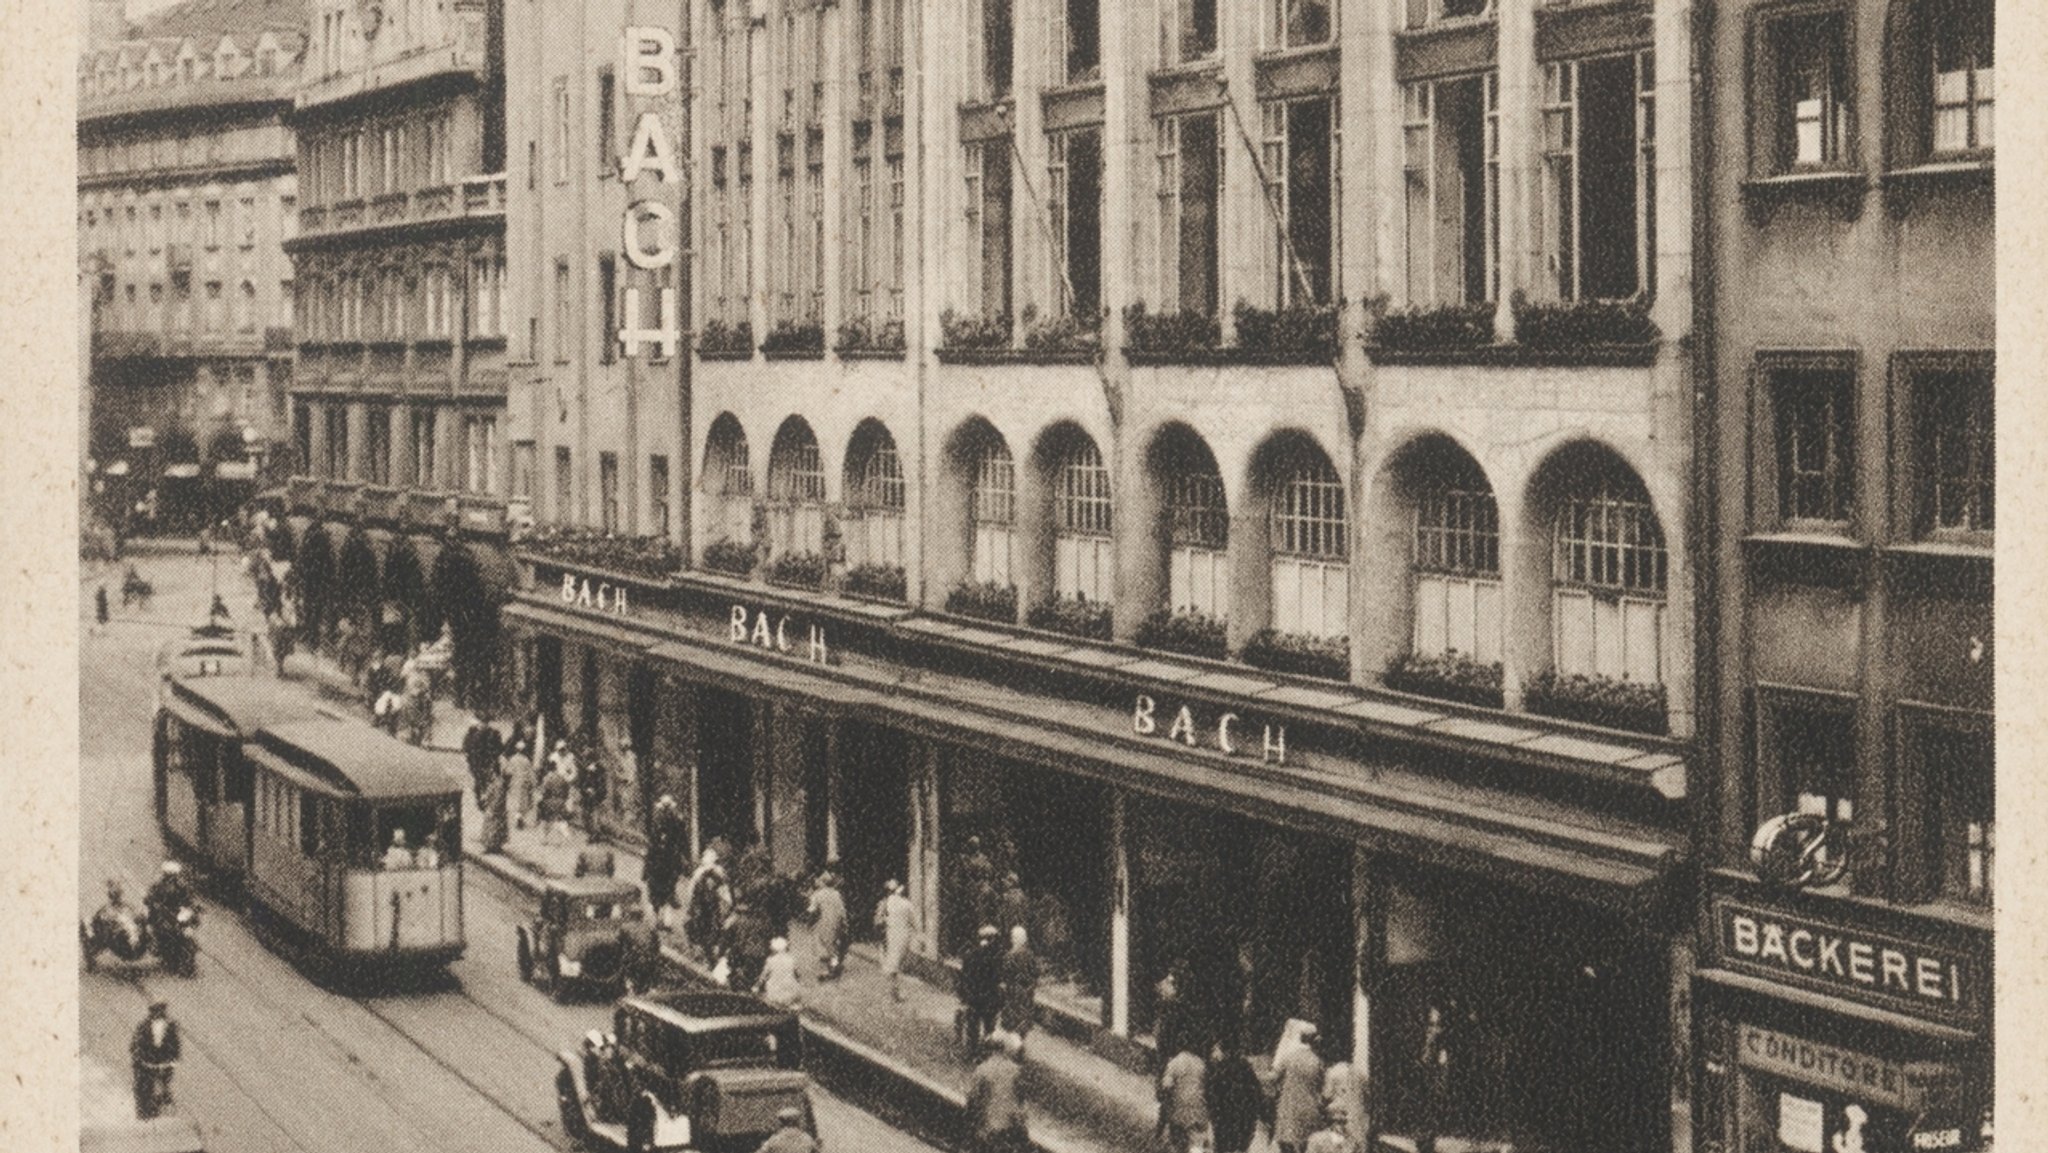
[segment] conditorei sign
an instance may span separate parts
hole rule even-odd
[[[1858,1100],[1910,1112],[1952,1096],[1958,1087],[1958,1070],[1949,1064],[1933,1062],[1899,1062],[1839,1045],[1828,1044],[1776,1030],[1743,1023],[1738,1026],[1738,1061],[1746,1067],[1839,1093]]]
[[[1715,900],[1716,956],[1722,966],[1888,1009],[1936,1019],[1977,1021],[1985,1012],[1986,974],[1981,959],[1968,950],[1923,942],[1914,942],[1843,926],[1779,909],[1757,907],[1727,899]]]

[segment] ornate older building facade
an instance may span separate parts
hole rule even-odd
[[[292,134],[285,122],[304,44],[305,17],[301,4],[244,2],[174,5],[131,27],[118,3],[95,3],[79,68],[79,242],[93,294],[87,445],[102,514],[125,520],[142,503],[158,522],[191,527],[232,507],[255,490],[258,462],[282,450],[290,373],[292,269],[281,247],[296,227],[296,178]]]

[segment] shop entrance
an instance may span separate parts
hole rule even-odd
[[[535,666],[535,693],[550,745],[562,732],[563,650],[562,640],[553,636],[543,635],[537,637],[534,644]],[[546,749],[534,749],[534,754],[537,761],[544,757]]]
[[[858,935],[873,935],[872,918],[864,915],[875,907],[888,880],[905,881],[909,860],[909,760],[913,751],[911,741],[901,731],[859,722],[843,721],[839,732],[838,846],[843,887]]]
[[[703,845],[709,846],[714,839],[724,838],[735,854],[756,841],[753,765],[754,727],[754,703],[744,696],[711,687],[697,688],[697,785],[698,825]]]

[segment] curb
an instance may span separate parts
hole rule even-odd
[[[940,1127],[949,1135],[960,1129],[966,1104],[965,1094],[810,1015],[798,1016],[808,1044],[826,1061],[827,1086],[851,1092],[856,1104],[866,1110],[881,1109],[884,1121],[892,1121],[890,1113],[906,1109],[923,1116],[942,1116],[946,1122]],[[465,850],[465,859],[531,896],[541,893],[541,877],[506,855]],[[1095,1147],[1047,1137],[1033,1133],[1030,1146],[1038,1153],[1100,1153]],[[663,958],[695,979],[708,980],[706,972],[673,944],[662,943]],[[858,1079],[861,1073],[882,1078],[882,1085]],[[933,1140],[929,1134],[915,1134],[928,1142]],[[954,1145],[951,1141],[939,1140],[941,1147]]]

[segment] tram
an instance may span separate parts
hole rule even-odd
[[[301,941],[323,960],[354,966],[446,964],[464,951],[461,834],[463,773],[454,755],[426,752],[373,729],[323,713],[287,686],[261,678],[173,676],[166,684],[166,704],[159,716],[156,770],[160,817],[167,839],[203,858],[211,871],[239,886],[264,937]]]

